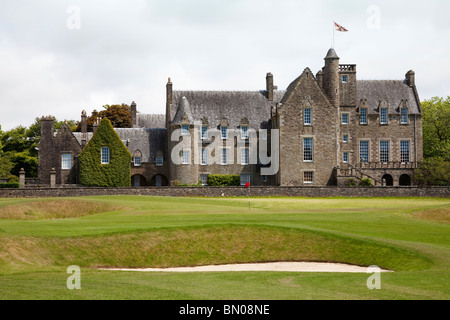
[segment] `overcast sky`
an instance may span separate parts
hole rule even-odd
[[[5,131],[19,125],[27,126],[43,115],[53,115],[59,120],[70,119],[79,120],[83,108],[89,113],[106,105],[136,102],[141,113],[165,113],[165,87],[168,77],[172,78],[175,90],[259,90],[265,88],[265,74],[271,71],[279,88],[284,90],[307,66],[315,73],[322,68],[327,51],[333,44],[333,20],[350,30],[345,33],[335,31],[335,48],[343,63],[357,64],[358,79],[403,79],[406,72],[412,68],[416,73],[416,82],[421,100],[450,95],[450,18],[450,0],[409,1],[345,1],[253,0],[90,0],[0,0],[0,124]]]

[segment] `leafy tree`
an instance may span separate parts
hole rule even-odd
[[[424,158],[439,157],[447,161],[450,161],[450,95],[446,99],[434,96],[432,99],[422,102],[423,120],[423,138]]]
[[[41,127],[40,118],[36,118],[34,123],[28,127],[20,126],[4,132],[0,130],[0,178],[10,178],[11,174],[17,176],[18,176],[21,168],[24,168],[28,177],[37,177],[38,157],[38,148],[40,139]],[[61,128],[65,121],[59,121],[55,120],[54,126],[56,130]],[[67,123],[72,130],[76,129],[77,123],[73,120],[67,121]]]
[[[442,158],[437,157],[425,159],[415,171],[413,178],[416,183],[420,185],[437,186],[450,186],[450,162]]]
[[[94,110],[91,115],[91,116],[87,118],[87,130],[92,131],[94,125],[98,117],[103,118],[108,118],[114,128],[129,128],[131,125],[131,117],[130,108],[126,103],[121,105],[104,105],[103,108],[104,110],[100,111]],[[81,132],[81,123],[78,123],[76,131]]]

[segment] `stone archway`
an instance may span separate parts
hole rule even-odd
[[[393,186],[393,178],[390,174],[386,174],[382,176],[383,185],[388,186]]]
[[[402,174],[399,179],[399,185],[402,186],[410,186],[411,184],[411,177],[407,174]]]
[[[146,186],[147,185],[147,181],[145,177],[141,175],[137,174],[131,177],[131,186],[134,187]]]
[[[151,180],[150,181],[150,185],[153,186],[168,186],[168,180],[164,175],[158,174],[154,176],[153,176]]]

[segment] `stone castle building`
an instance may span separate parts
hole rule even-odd
[[[242,185],[249,181],[252,185],[311,186],[344,185],[352,178],[356,181],[369,177],[375,185],[410,185],[414,167],[422,158],[422,120],[420,100],[416,89],[414,71],[408,71],[403,80],[357,80],[357,69],[355,64],[340,64],[340,59],[334,49],[330,49],[325,58],[324,67],[314,75],[308,68],[284,90],[277,90],[272,73],[267,74],[265,91],[174,91],[170,77],[166,87],[166,114],[138,114],[136,103],[132,103],[130,108],[132,124],[130,128],[115,128],[118,135],[133,157],[131,168],[131,186],[151,185],[159,186],[177,183],[187,184],[206,183],[209,174],[229,174],[240,175]],[[54,132],[52,117],[42,117],[42,131],[39,155],[39,178],[44,185],[50,182],[50,171],[55,170],[57,184],[78,184],[78,173],[77,157],[95,133],[86,131],[86,112],[81,116],[82,132],[72,132],[65,125],[58,132]],[[267,162],[253,156],[255,143],[268,143]],[[267,168],[276,163],[277,171],[265,175]]]

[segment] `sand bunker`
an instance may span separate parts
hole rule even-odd
[[[259,263],[239,264],[217,265],[190,267],[164,268],[103,268],[102,270],[130,271],[151,272],[225,272],[260,271],[283,272],[335,272],[358,273],[374,272],[373,268],[351,265],[335,263],[300,262],[274,262],[270,263]],[[391,272],[388,270],[380,269],[379,272]]]

